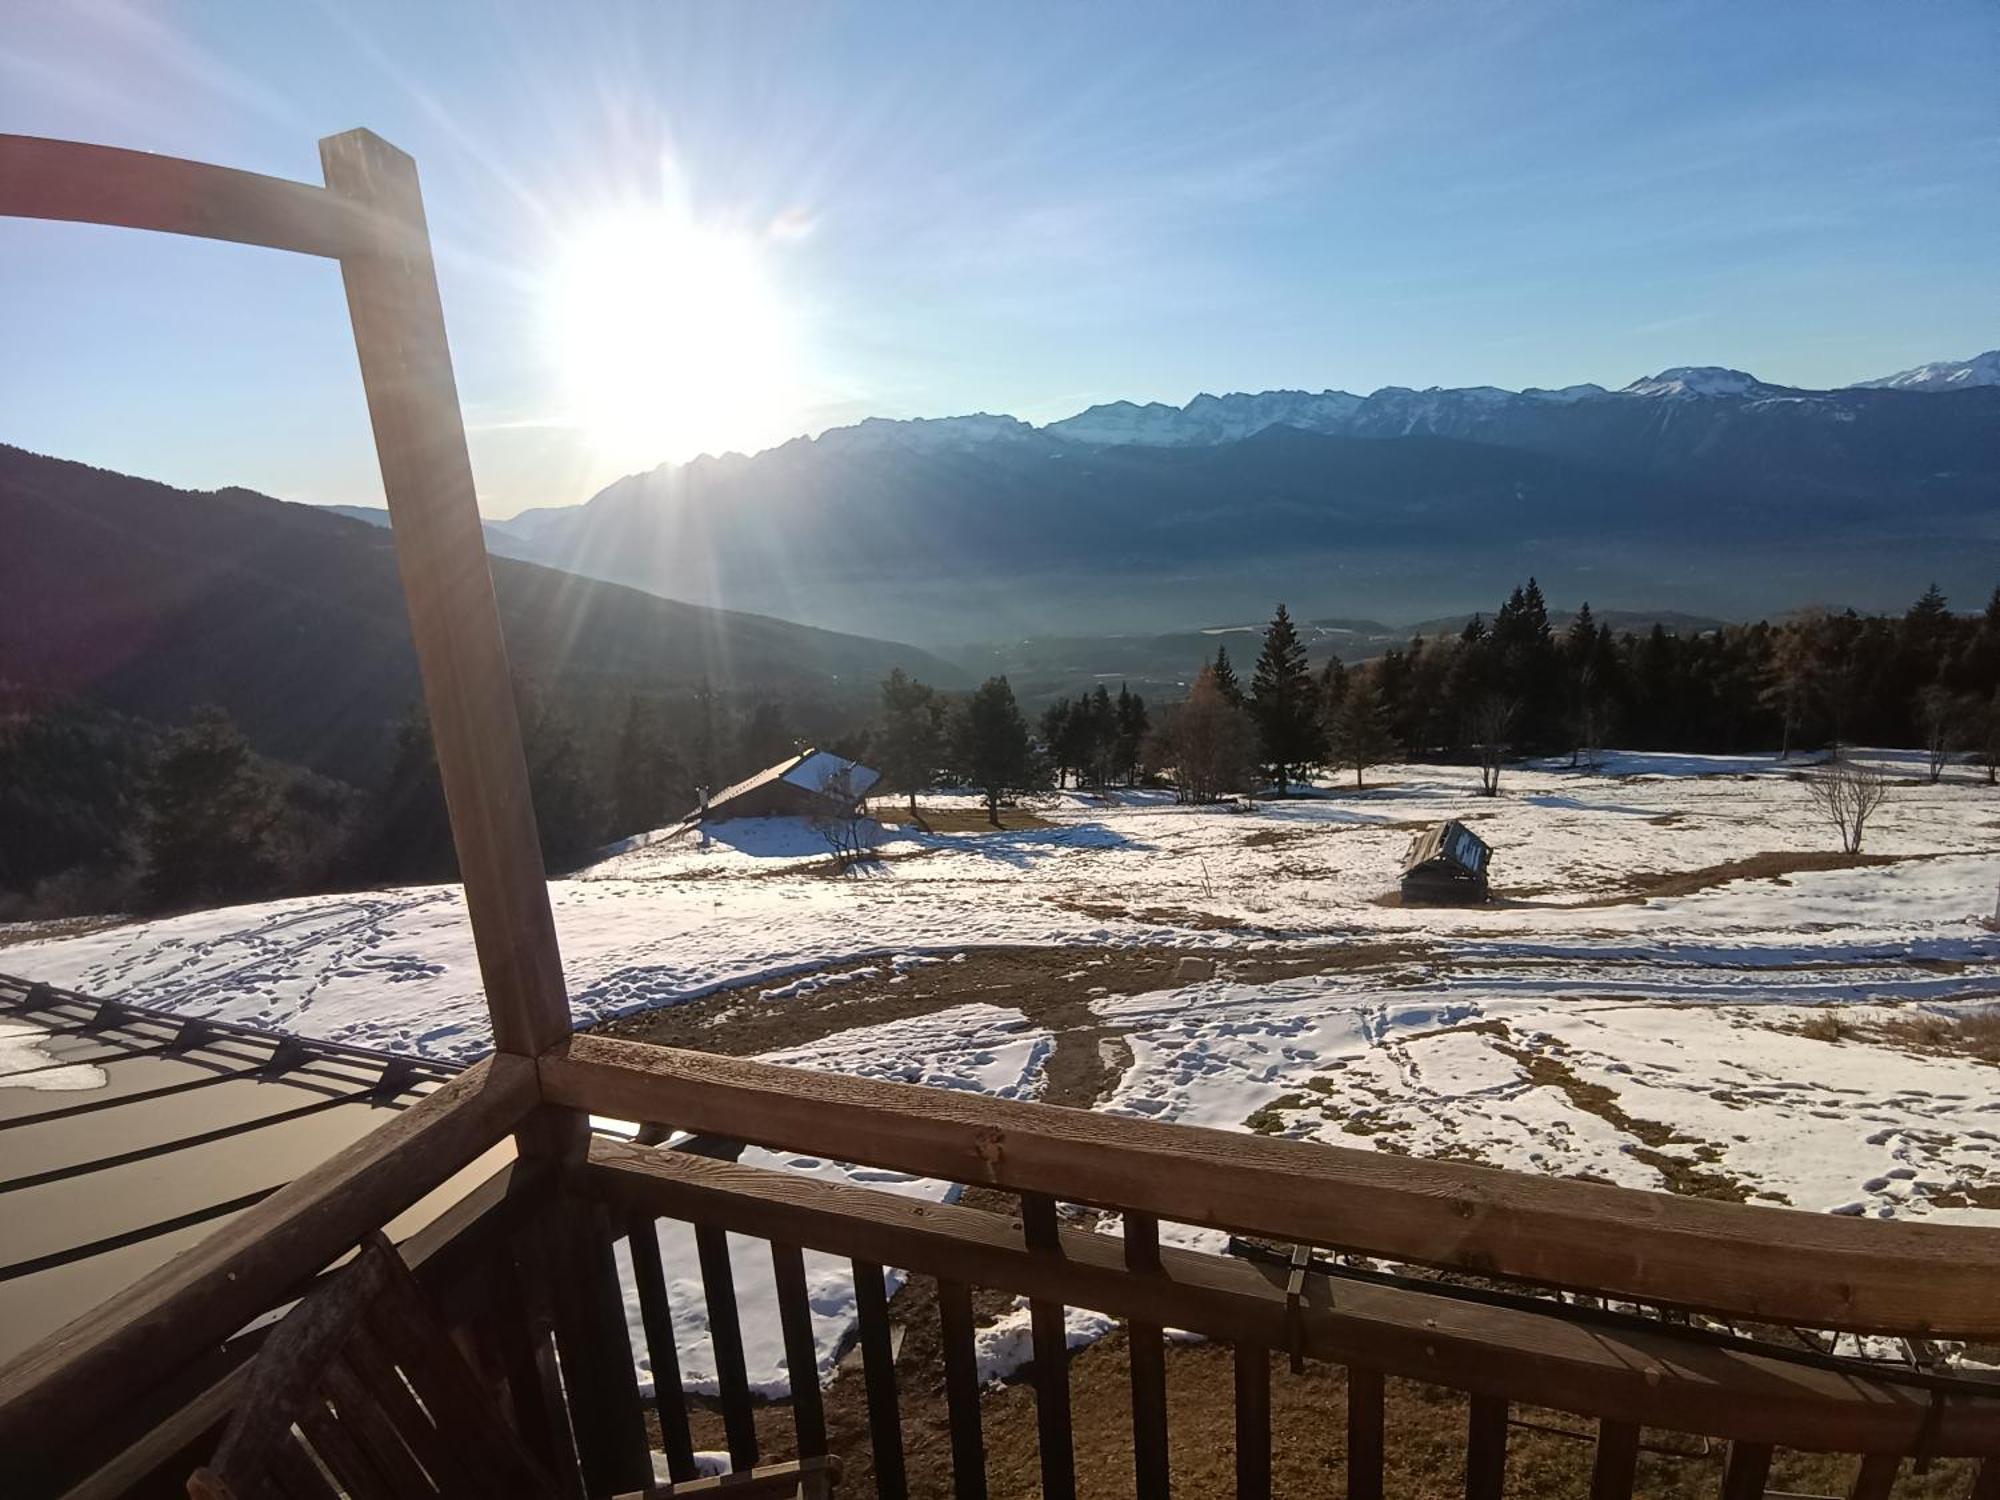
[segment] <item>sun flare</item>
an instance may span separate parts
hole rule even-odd
[[[759,447],[787,435],[773,430],[787,407],[793,365],[792,326],[770,274],[763,242],[751,235],[698,225],[663,209],[606,215],[568,239],[549,280],[547,304],[553,353],[562,378],[570,421],[585,431],[600,460],[632,469],[708,451]]]

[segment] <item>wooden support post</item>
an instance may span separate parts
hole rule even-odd
[[[1239,1344],[1234,1348],[1236,1494],[1239,1500],[1269,1500],[1271,1484],[1270,1352],[1259,1345]]]
[[[1722,1500],[1762,1500],[1766,1490],[1772,1458],[1771,1445],[1735,1442],[1730,1445],[1721,1490]]]
[[[1128,1323],[1130,1372],[1136,1493],[1143,1496],[1166,1496],[1170,1490],[1170,1479],[1163,1330],[1158,1324],[1135,1319]],[[1125,1265],[1133,1275],[1150,1276],[1160,1273],[1158,1220],[1151,1215],[1128,1211],[1124,1216]]]
[[[975,1322],[970,1289],[965,1283],[947,1279],[937,1282],[949,1424],[953,1458],[954,1500],[986,1500],[987,1492],[979,1381],[975,1348]]]
[[[1633,1490],[1640,1432],[1636,1423],[1601,1421],[1599,1427],[1591,1483],[1590,1500],[1630,1500]]]
[[[825,1457],[828,1447],[808,1284],[800,1248],[780,1241],[771,1244],[775,1293],[778,1301],[798,1456],[803,1459]]]
[[[1496,1398],[1476,1395],[1471,1398],[1469,1413],[1465,1492],[1468,1500],[1502,1500],[1507,1450],[1508,1402]]]
[[[569,1014],[514,700],[414,161],[370,132],[358,129],[320,141],[326,189],[353,206],[366,229],[360,247],[341,256],[342,273],[466,900],[498,1051],[536,1056],[569,1034]]]
[[[1030,1312],[1042,1489],[1043,1500],[1072,1500],[1076,1492],[1065,1313],[1063,1304],[1041,1299],[1031,1299]],[[1021,1200],[1025,1243],[1034,1253],[1061,1257],[1056,1202],[1040,1193],[1023,1193]]]
[[[898,1382],[882,1265],[856,1259],[852,1263],[876,1494],[879,1500],[905,1500],[908,1490],[899,1414]]]

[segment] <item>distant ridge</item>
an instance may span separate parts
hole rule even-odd
[[[419,686],[391,537],[379,528],[242,489],[193,492],[0,445],[0,641],[0,684],[45,693],[75,693],[126,713],[171,724],[204,702],[225,706],[262,752],[362,784],[379,773]],[[721,691],[871,701],[880,678],[896,665],[945,687],[961,680],[953,667],[917,648],[821,630],[755,614],[689,604],[498,557],[492,571],[512,665],[541,691],[566,704],[610,700],[621,714],[627,694],[689,690],[705,678]]]
[[[1611,390],[1591,383],[1514,392],[1496,387],[1199,395],[1184,406],[1111,402],[1040,427],[994,413],[909,421],[873,419],[747,456],[706,457],[620,478],[582,506],[539,509],[505,523],[494,548],[676,598],[747,608],[862,634],[951,645],[1009,637],[1171,631],[1199,619],[1261,618],[1277,597],[1310,615],[1443,616],[1485,606],[1532,571],[1556,600],[1640,601],[1694,616],[1753,617],[1829,596],[1896,608],[1935,577],[1953,594],[1983,596],[1992,588],[2000,479],[2000,388],[1978,374],[1996,361],[1984,355],[1957,370],[1839,390],[1802,390],[1723,366],[1677,365]]]

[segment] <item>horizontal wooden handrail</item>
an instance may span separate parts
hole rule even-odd
[[[619,1119],[652,1122],[855,1162],[1403,1261],[1796,1326],[1945,1337],[2000,1337],[2000,1229],[1875,1221],[1705,1200],[1099,1113],[866,1079],[582,1035],[544,1054],[539,1063],[547,1101]]]
[[[390,226],[378,223],[351,200],[311,184],[140,151],[20,135],[0,134],[0,215],[138,228],[261,246],[338,259],[369,249]]]
[[[1584,1415],[1742,1441],[1825,1451],[1908,1453],[1924,1438],[1933,1454],[1977,1456],[2000,1452],[2000,1387],[1990,1400],[1951,1395],[1933,1418],[1928,1393],[1903,1385],[1660,1334],[1605,1329],[1547,1313],[1477,1303],[1418,1291],[1308,1276],[1296,1320],[1287,1309],[1285,1272],[1226,1257],[1163,1248],[1157,1272],[1128,1271],[1119,1240],[1095,1233],[1061,1230],[1054,1252],[1029,1249],[1020,1223],[992,1213],[600,1138],[592,1142],[582,1173],[585,1190],[623,1207],[1125,1318],[1274,1349],[1297,1346],[1307,1357],[1366,1367],[1465,1391]]]
[[[221,1343],[261,1313],[285,1300],[318,1271],[507,1136],[539,1102],[534,1065],[526,1058],[498,1054],[438,1089],[238,1217],[224,1233],[213,1234],[0,1368],[0,1493],[33,1493],[33,1485],[16,1490],[4,1482],[16,1464],[29,1470],[75,1442],[99,1414],[140,1396],[179,1364]]]

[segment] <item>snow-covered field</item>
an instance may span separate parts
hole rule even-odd
[[[784,820],[721,827],[705,849],[691,835],[630,850],[551,887],[574,1008],[581,1023],[748,985],[776,1006],[808,995],[860,962],[882,983],[986,946],[1059,944],[1097,950],[1180,948],[1216,958],[1173,987],[1091,1001],[1133,1058],[1098,1108],[1686,1191],[1720,1192],[1832,1212],[2000,1222],[2000,1074],[1984,1061],[1892,1044],[1875,1029],[1920,1011],[1956,1016],[2000,1001],[2000,938],[1986,924],[2000,879],[2000,794],[1957,767],[1939,787],[1920,784],[1914,756],[1875,756],[1903,776],[1867,836],[1871,866],[1786,869],[1792,856],[1837,848],[1787,768],[1763,759],[1624,754],[1591,775],[1552,766],[1507,772],[1499,799],[1480,798],[1473,770],[1402,765],[1253,811],[1180,807],[1156,793],[1049,798],[1043,828],[961,835],[885,830],[874,863],[838,878],[812,829]],[[463,901],[447,886],[236,907],[0,949],[0,970],[100,995],[460,1060],[489,1046]],[[826,1037],[782,1060],[1033,1097],[1053,1038],[1014,1009],[973,1006]],[[1468,910],[1409,910],[1385,900],[1416,828],[1456,815],[1494,846],[1495,904]],[[755,1381],[774,1393],[784,1385],[762,1247],[736,1247]],[[811,1264],[823,1362],[835,1357],[852,1313],[844,1265]],[[693,1283],[677,1287],[687,1383],[713,1382]],[[1291,952],[1316,956],[1290,977],[1252,980],[1235,972],[1248,958]],[[762,1154],[765,1164],[883,1180],[814,1159]],[[689,1247],[667,1242],[669,1268],[693,1277]],[[995,1367],[1007,1364],[1005,1326],[987,1332]],[[895,1190],[941,1195],[944,1185],[894,1179]],[[1827,1030],[1829,1004],[1851,1025]]]

